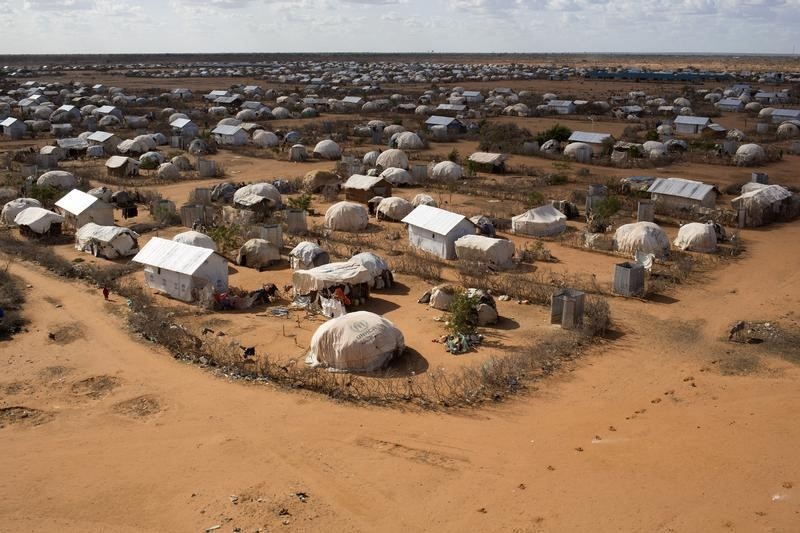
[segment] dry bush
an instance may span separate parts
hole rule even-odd
[[[585,335],[592,336],[603,336],[608,330],[611,324],[611,313],[609,304],[605,298],[589,295],[585,301],[584,315],[582,331]]]
[[[4,315],[0,320],[0,339],[11,337],[22,329],[27,322],[20,312],[25,299],[24,294],[21,288],[21,280],[8,272],[8,263],[0,269],[0,307],[3,311]]]
[[[440,261],[431,256],[423,255],[419,253],[406,250],[402,255],[388,258],[387,261],[392,271],[401,274],[412,275],[424,280],[434,282],[438,282],[442,280],[442,265]]]

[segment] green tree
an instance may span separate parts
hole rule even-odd
[[[475,332],[475,310],[479,302],[477,296],[470,296],[465,292],[458,292],[455,296],[448,309],[450,316],[447,325],[448,330],[454,334],[469,334]]]
[[[560,142],[566,142],[572,134],[572,130],[564,126],[557,123],[550,128],[538,134],[535,139],[540,145],[549,140],[554,139]]]

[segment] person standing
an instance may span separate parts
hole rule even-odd
[[[110,292],[107,286],[104,286],[102,290],[103,295],[105,300],[108,300]]]

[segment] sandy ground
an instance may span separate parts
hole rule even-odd
[[[696,285],[682,288],[664,303],[613,300],[620,338],[526,396],[496,407],[451,414],[433,414],[337,405],[311,394],[229,382],[178,362],[152,346],[132,339],[121,327],[122,302],[105,303],[97,291],[44,274],[34,267],[13,263],[10,269],[30,284],[26,311],[32,320],[30,331],[2,345],[2,404],[41,410],[26,418],[14,418],[6,409],[0,434],[5,453],[0,456],[0,522],[6,530],[193,531],[220,524],[223,531],[288,528],[301,531],[462,531],[466,530],[545,531],[794,531],[800,517],[800,465],[793,451],[800,431],[791,414],[800,408],[798,367],[750,346],[731,345],[720,340],[729,324],[736,319],[766,319],[797,327],[800,296],[798,273],[791,261],[768,259],[796,257],[800,226],[795,224],[745,232],[748,254]],[[756,360],[747,372],[725,373],[742,357]]]

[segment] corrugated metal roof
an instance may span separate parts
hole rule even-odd
[[[0,126],[5,127],[11,126],[12,125],[17,122],[19,120],[13,117],[9,117],[1,122],[0,121]]]
[[[176,128],[182,128],[188,124],[192,122],[192,120],[187,118],[179,118],[170,123],[170,126]]]
[[[354,174],[343,184],[343,189],[349,189],[368,190],[381,182],[386,180],[379,176],[373,176]]]
[[[110,139],[115,136],[113,133],[101,131],[96,131],[87,137],[87,141],[88,140],[94,141],[102,143]]]
[[[220,125],[213,129],[212,132],[213,134],[222,135],[235,135],[238,131],[242,130],[241,126],[224,125]]]
[[[99,201],[103,204],[98,198],[77,189],[73,189],[55,203],[55,206],[60,208],[74,215],[79,215]]]
[[[176,242],[153,236],[132,260],[138,263],[188,275],[193,275],[208,259],[215,252],[210,249]]]
[[[679,178],[657,178],[646,192],[652,193],[698,200],[702,200],[715,186],[707,184],[701,182]]]
[[[97,113],[102,114],[108,114],[112,112],[117,109],[115,106],[108,105],[104,105],[97,109]]]
[[[437,109],[441,110],[460,111],[466,110],[466,106],[465,105],[457,104],[449,104],[443,103],[438,105]]]
[[[772,114],[772,117],[780,116],[783,117],[800,118],[800,109],[775,109]]]
[[[719,100],[718,105],[725,106],[733,106],[740,107],[744,105],[742,101],[737,98],[724,98],[724,99]]]
[[[710,118],[706,117],[688,116],[682,115],[678,115],[674,120],[674,124],[696,125],[703,126],[707,126],[710,122]]]
[[[402,222],[435,233],[442,235],[446,235],[462,221],[466,219],[465,216],[438,208],[425,205],[418,206],[402,220]]]
[[[428,118],[425,123],[428,125],[441,125],[448,126],[458,119],[451,117],[446,117],[434,115]]]
[[[572,103],[574,102],[567,100],[551,100],[547,103],[548,107],[568,107],[574,104]]]
[[[579,142],[595,144],[600,144],[613,139],[612,135],[608,133],[600,133],[590,132],[576,131],[571,134],[568,140],[572,142]]]

